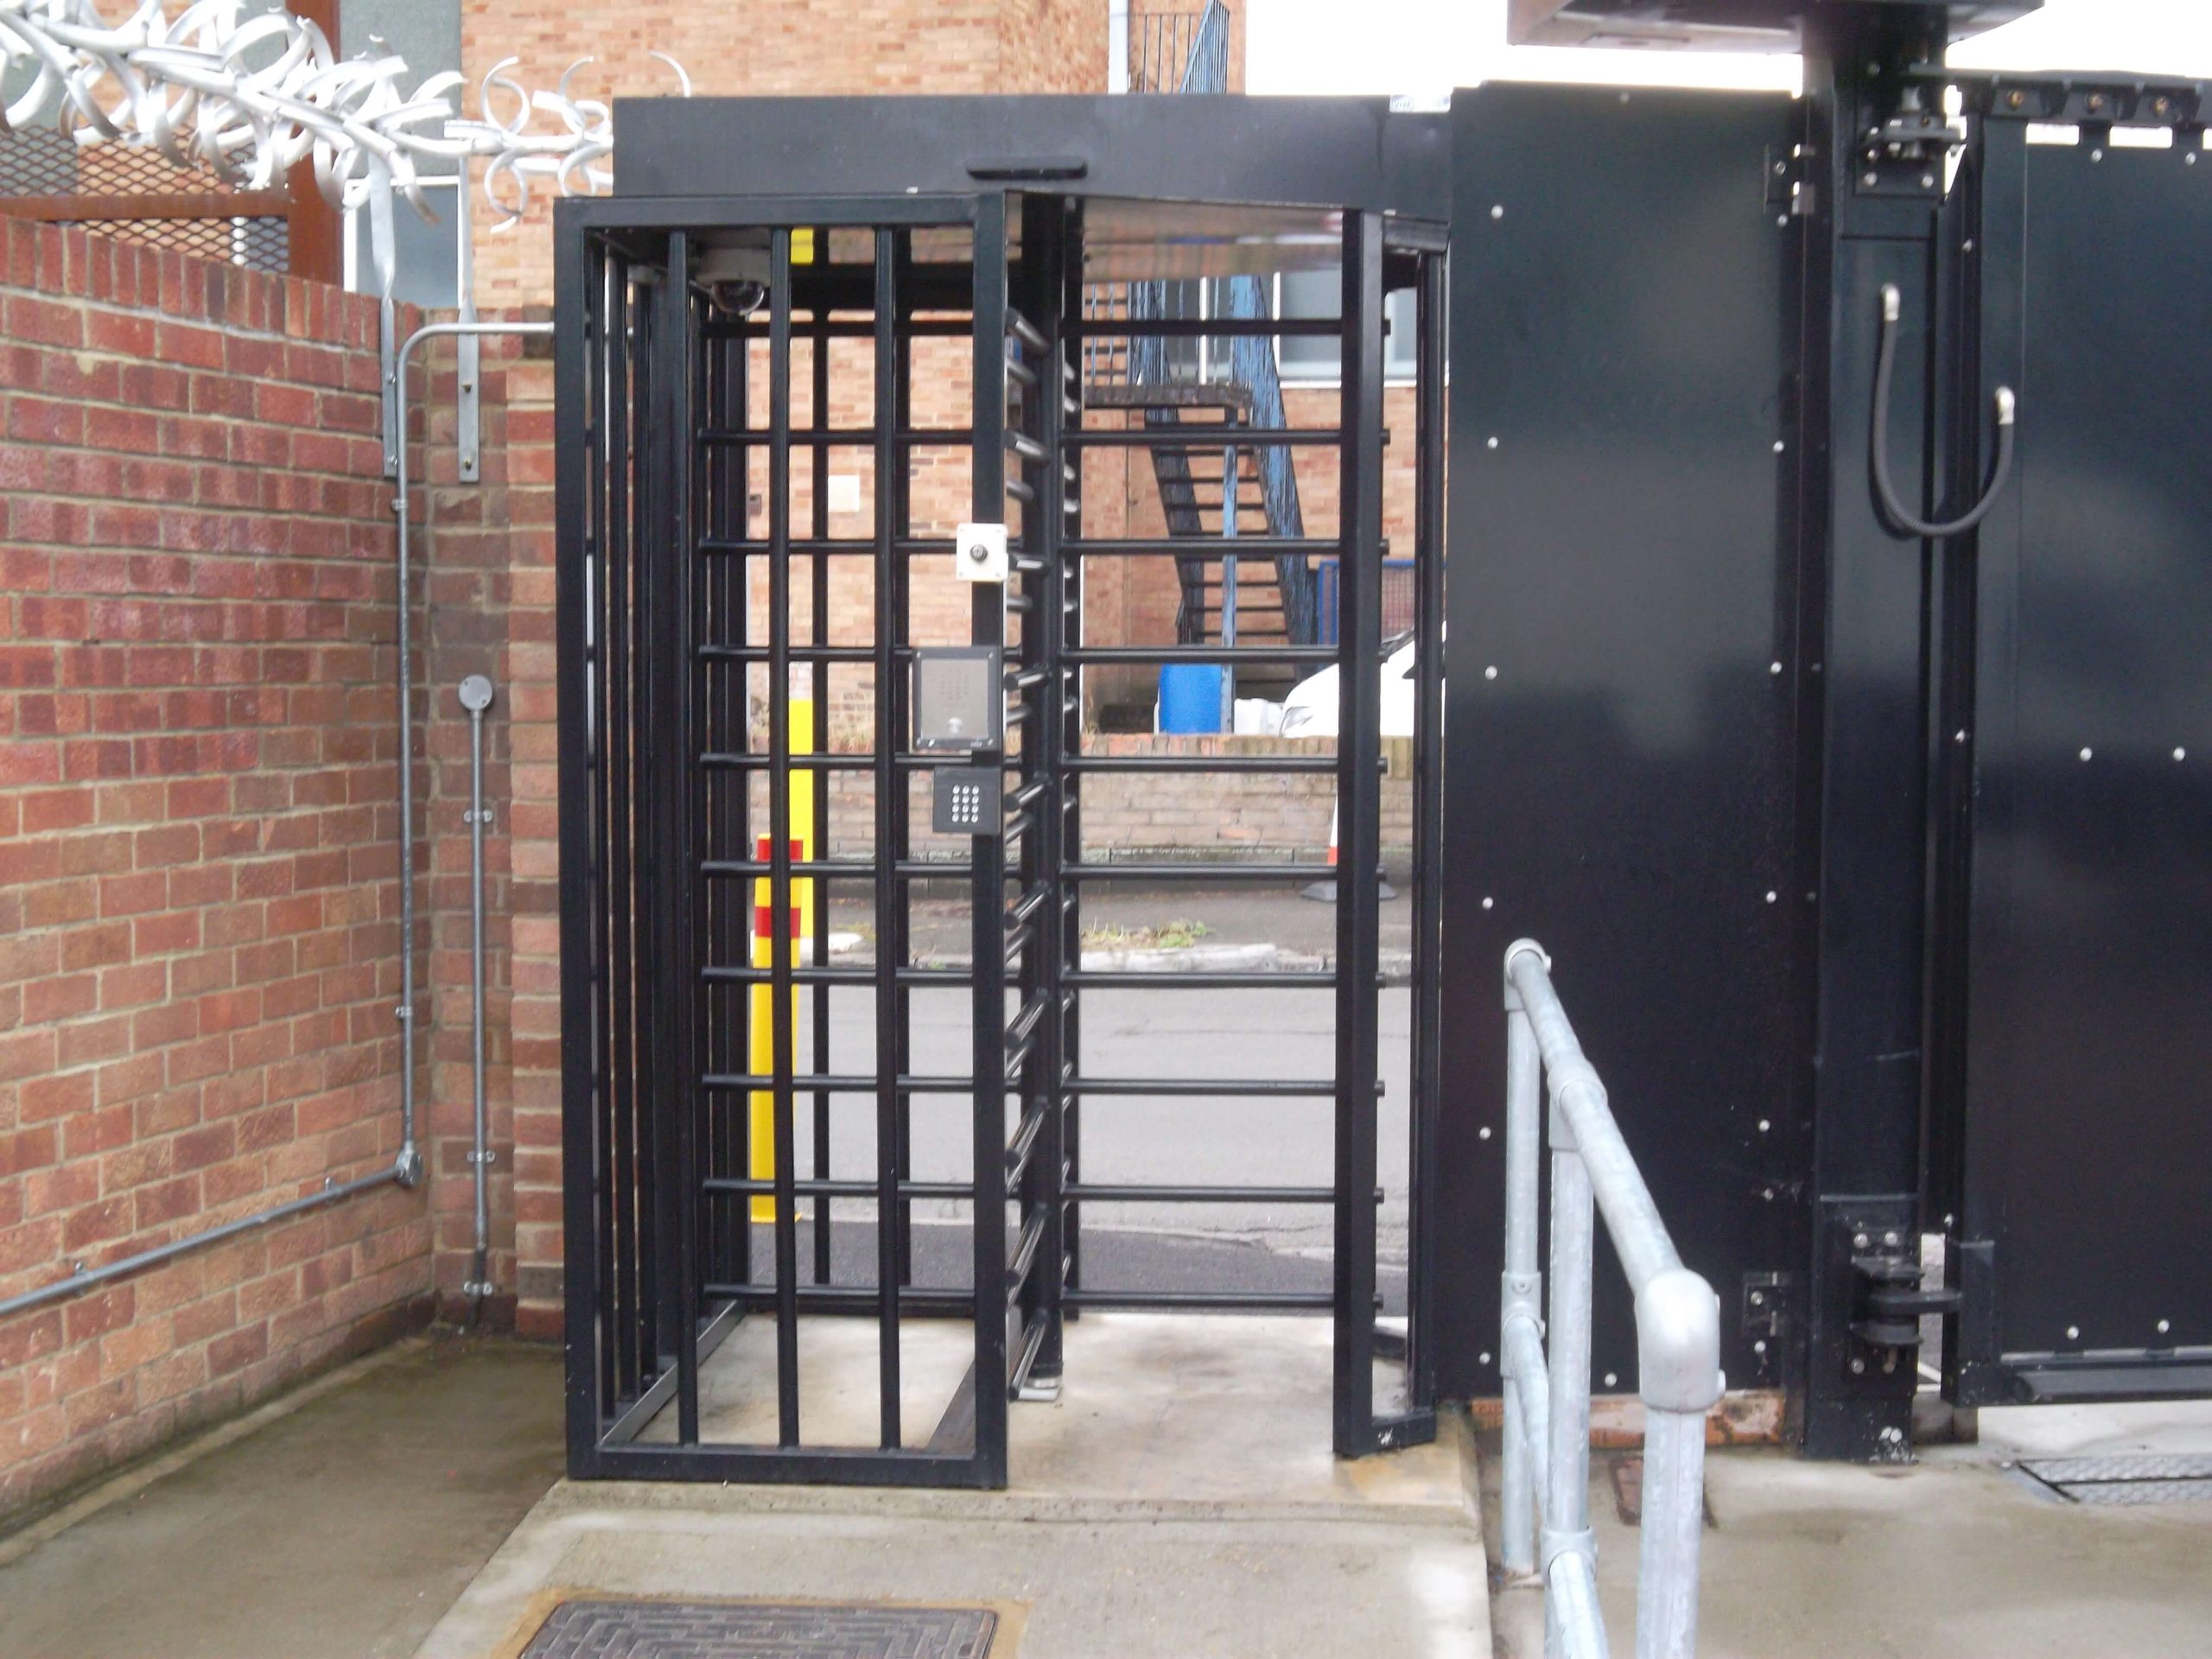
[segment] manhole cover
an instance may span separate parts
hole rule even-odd
[[[2018,1467],[2069,1500],[2092,1505],[2141,1505],[2212,1502],[2212,1455],[2152,1455],[2149,1454],[2024,1460]]]
[[[984,1609],[865,1605],[823,1605],[574,1599],[558,1605],[524,1650],[522,1659],[986,1659],[996,1624],[995,1614]]]

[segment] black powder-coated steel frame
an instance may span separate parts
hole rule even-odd
[[[974,1292],[912,1286],[906,1238],[915,1198],[957,1196],[995,1221],[1007,1201],[1003,1096],[962,1077],[915,1077],[907,1045],[913,973],[886,948],[873,971],[798,965],[791,930],[773,925],[766,968],[746,962],[753,884],[766,879],[773,917],[789,913],[796,880],[870,881],[896,937],[912,874],[905,784],[904,567],[950,544],[910,535],[899,456],[918,442],[956,443],[971,450],[976,517],[998,517],[1004,493],[1006,259],[1002,196],[869,201],[724,200],[709,213],[568,204],[557,226],[560,577],[566,1124],[569,1376],[570,1468],[578,1475],[989,1486],[1005,1482],[1006,1325]],[[842,440],[872,444],[880,479],[874,538],[844,548],[830,543],[823,490],[806,537],[790,521],[793,449],[823,454],[829,409],[824,294],[809,294],[792,238],[850,227],[868,232],[874,420]],[[874,769],[880,865],[791,855],[788,703],[793,664],[805,664],[819,700],[830,660],[868,661],[876,668],[876,729]],[[915,433],[907,420],[910,345],[922,296],[906,245],[918,229],[966,228],[978,253],[962,274],[976,359],[973,419],[960,431]],[[878,1317],[881,1444],[873,1450],[809,1445],[799,1414],[799,1314],[823,1308]],[[772,1317],[777,1332],[775,1445],[702,1443],[700,1364],[742,1319]],[[734,226],[768,232],[766,427],[748,427],[747,390],[759,329],[715,315],[688,273],[702,235]],[[927,1445],[901,1443],[898,1320],[932,1313],[973,1319],[974,1370]],[[811,562],[813,641],[826,638],[828,559],[839,552],[874,560],[878,627],[869,645],[836,654],[791,640],[793,560]],[[925,1091],[972,1096],[976,1155],[967,1183],[912,1180],[905,1104]],[[977,895],[977,968],[926,982],[972,985],[979,1009],[1003,1003],[1001,842],[980,837],[964,866],[930,865],[932,878],[964,874]],[[868,1078],[836,1077],[825,1068],[828,985],[870,985],[888,1064]],[[874,1182],[828,1179],[826,1097],[841,1085],[874,1092],[880,1136]],[[860,1289],[826,1284],[831,1200],[866,1195],[879,1206],[877,1285]],[[793,431],[791,382],[802,311],[812,324],[815,432]],[[758,1089],[772,1100],[772,1180],[750,1178],[747,1096]],[[770,987],[772,1066],[750,1070],[749,993],[760,982]],[[973,1285],[998,1285],[1006,1269],[1002,1228],[974,1228]],[[817,986],[817,1068],[797,1065],[792,991]],[[1004,1074],[1007,1032],[997,1018],[976,1020],[975,1077]],[[772,689],[765,749],[753,741],[746,675],[760,664]],[[817,1135],[813,1177],[798,1175],[794,1111],[811,1094]],[[748,1207],[772,1195],[772,1272],[757,1274]],[[766,459],[766,534],[754,540],[746,500],[752,454]],[[766,567],[767,639],[746,637],[752,560]],[[812,1260],[803,1284],[798,1238],[800,1197],[815,1200]],[[997,643],[996,594],[974,619],[977,639]],[[673,1444],[641,1439],[673,1403]],[[826,768],[812,779],[818,823],[827,830]],[[748,798],[758,778],[767,781],[765,814]],[[764,816],[768,857],[752,846]]]
[[[1969,558],[1954,559],[1936,647],[1942,700],[1929,750],[1944,837],[1930,897],[1937,957],[1955,972],[1931,997],[1931,1119],[1952,1129],[1930,1160],[1925,1213],[1945,1231],[1950,1284],[1962,1297],[1943,1353],[1946,1393],[1967,1405],[2193,1397],[2212,1392],[2212,1255],[2199,1243],[2212,1216],[2202,1173],[2212,1156],[2204,1079],[2212,1070],[2212,891],[2204,762],[2212,759],[2212,659],[2204,632],[2212,586],[2203,527],[2212,518],[2206,407],[2193,395],[2212,358],[2212,313],[2199,282],[2177,279],[2212,238],[2212,164],[2199,125],[2183,126],[2171,149],[2117,145],[2092,128],[2075,145],[2030,143],[2024,118],[1988,120],[1969,175],[1968,225],[1985,254],[1956,273],[1955,407],[1968,416],[1998,384],[2022,386],[2028,401],[2017,462],[2020,482],[1981,525]],[[2204,118],[2201,88],[2145,88],[2138,110],[2160,96]],[[1970,497],[1974,444],[1951,445],[1954,491]]]
[[[1052,1392],[1065,1367],[1064,1319],[1093,1308],[1330,1312],[1336,1323],[1333,1444],[1351,1457],[1433,1436],[1435,1274],[1415,1263],[1404,1334],[1376,1326],[1377,913],[1373,881],[1345,882],[1334,970],[1126,975],[1081,969],[1081,893],[1094,881],[1328,878],[1330,866],[1103,862],[1084,857],[1080,779],[1096,772],[1330,772],[1340,793],[1344,869],[1378,870],[1382,296],[1393,287],[1416,290],[1417,623],[1423,642],[1415,739],[1414,1187],[1435,1172],[1440,959],[1443,274],[1442,227],[1359,212],[1346,216],[1338,338],[1347,365],[1337,425],[1294,435],[1334,448],[1346,481],[1338,535],[1306,543],[1342,561],[1340,644],[1329,648],[1085,646],[1081,601],[1084,559],[1188,556],[1185,544],[1084,535],[1078,464],[1090,448],[1077,376],[1083,304],[1081,200],[1027,197],[1016,260],[1006,259],[1006,196],[567,204],[559,225],[564,906],[567,1091],[570,1237],[569,1310],[571,1470],[580,1476],[1003,1484],[1008,1398]],[[912,532],[907,453],[932,442],[969,449],[976,518],[1010,522],[1013,580],[972,588],[971,639],[1007,646],[1007,747],[974,764],[1005,768],[1006,835],[975,837],[961,862],[915,857],[906,784],[932,760],[905,752],[912,560],[948,544]],[[1341,742],[1334,757],[1086,757],[1078,675],[1092,663],[1290,660],[1339,666]],[[1081,1066],[1081,1001],[1092,989],[1256,988],[1332,993],[1337,1059],[1329,1077],[1194,1079],[1094,1076]],[[1336,1126],[1335,1177],[1316,1188],[1084,1181],[1078,1133],[1084,1102],[1141,1096],[1330,1100]],[[1080,1230],[1084,1203],[1326,1204],[1335,1213],[1334,1286],[1327,1292],[1181,1291],[1087,1282]],[[810,1446],[799,1414],[800,1315],[874,1313],[879,1321],[880,1446],[874,1451]],[[912,427],[911,342],[948,333],[948,272],[915,264],[912,231],[968,226],[977,256],[962,273],[977,397],[967,429]],[[701,1423],[700,1366],[747,1317],[775,1321],[777,1444],[718,1445]],[[747,958],[754,884],[785,914],[795,881],[871,883],[879,942],[874,969],[829,965],[825,902],[818,904],[810,964],[779,924],[765,968]],[[976,1366],[928,1446],[901,1443],[899,1319],[966,1317],[976,1331]],[[785,711],[796,667],[825,715],[833,664],[875,670],[876,736],[872,752],[791,755]],[[818,833],[827,836],[830,777],[865,772],[874,785],[874,859],[796,855],[789,834],[793,767],[810,772]],[[910,967],[906,892],[921,879],[966,880],[975,899],[969,970]],[[734,229],[767,232],[769,281],[760,313],[734,321],[684,276],[698,248]],[[914,1180],[908,1102],[925,1093],[973,1099],[975,1167],[966,1182]],[[913,1284],[911,1205],[926,1198],[975,1204],[971,1288]],[[918,1075],[912,1065],[912,989],[967,987],[975,1009],[970,1076]],[[879,480],[873,537],[831,537],[825,491],[830,444],[870,447]],[[866,1090],[876,1102],[876,1178],[830,1178],[828,1100]],[[830,990],[872,989],[877,1070],[849,1075],[827,1065]],[[870,557],[877,576],[871,642],[834,640],[826,597],[832,559]],[[829,1282],[835,1205],[868,1197],[878,1212],[874,1286]],[[836,429],[826,342],[863,334],[872,342],[872,423]],[[751,1095],[772,1099],[772,1179],[749,1175]],[[1408,1360],[1404,1408],[1376,1411],[1377,1351]],[[867,281],[827,258],[833,230],[873,234]],[[751,993],[765,984],[772,1016],[769,1069],[751,1065]],[[792,425],[795,344],[808,340],[812,428]],[[813,990],[815,1065],[798,1064],[792,993]],[[790,520],[794,454],[810,466],[813,512],[803,535]],[[812,575],[810,634],[791,639],[792,563]],[[795,1111],[812,1100],[812,1172],[797,1169]],[[766,669],[767,736],[753,733],[747,675]],[[747,635],[754,569],[766,579],[766,639]],[[766,464],[765,534],[747,499],[756,456]],[[764,1264],[747,1206],[773,1199]],[[811,1204],[811,1260],[801,1262],[799,1202]],[[1435,1208],[1416,1190],[1413,1228],[1425,1238]],[[753,423],[753,381],[766,373],[766,425]],[[817,238],[804,264],[792,253],[797,231]]]

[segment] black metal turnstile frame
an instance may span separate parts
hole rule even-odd
[[[914,1076],[902,1034],[914,985],[971,983],[978,1014],[1003,1006],[1002,842],[976,836],[969,862],[925,872],[970,883],[977,944],[974,972],[910,967],[887,945],[873,969],[796,963],[789,930],[776,925],[767,968],[743,960],[752,885],[766,879],[775,917],[789,912],[795,880],[871,883],[894,927],[904,905],[885,897],[919,876],[906,854],[905,671],[912,651],[897,631],[909,561],[950,550],[905,524],[904,455],[917,446],[954,443],[970,450],[976,518],[1001,518],[1005,496],[1005,198],[964,197],[563,204],[556,252],[565,1135],[570,1470],[585,1476],[991,1486],[1004,1484],[1007,1332],[988,1292],[909,1288],[904,1222],[916,1198],[959,1198],[975,1205],[973,1287],[997,1287],[1006,1275],[1004,1094],[967,1077]],[[810,757],[809,769],[871,772],[879,860],[793,859],[790,842],[787,695],[792,667],[869,663],[876,671],[874,752]],[[874,1449],[806,1445],[799,1416],[798,1316],[814,1311],[874,1312],[880,1321],[881,1444]],[[700,1363],[743,1319],[765,1312],[776,1320],[778,1434],[773,1446],[701,1443]],[[902,1443],[898,1330],[901,1315],[970,1314],[976,1343],[970,1377],[928,1445]],[[866,429],[833,431],[823,400],[809,431],[792,429],[791,390],[796,312],[804,307],[817,340],[859,331],[873,339],[875,402]],[[871,448],[877,469],[875,535],[855,543],[794,535],[790,508],[793,449],[820,454],[831,441]],[[870,1077],[799,1073],[794,1065],[793,988],[873,987],[884,1049]],[[793,1116],[798,1097],[862,1088],[879,1103],[876,1180],[849,1183],[797,1174]],[[791,641],[791,570],[801,556],[812,557],[818,619],[829,557],[869,556],[878,575],[875,636],[865,646]],[[975,340],[974,415],[965,432],[907,429],[907,351],[917,334],[958,333]],[[766,321],[714,319],[688,276],[695,236],[734,227],[768,234]],[[798,1202],[812,1199],[820,1234],[835,1198],[867,1196],[880,1205],[877,1287],[830,1287],[820,1243],[811,1285],[800,1284]],[[974,1172],[968,1183],[916,1182],[906,1157],[906,1108],[922,1093],[973,1097]],[[874,258],[857,295],[794,277],[793,232],[871,234]],[[917,232],[965,228],[976,251],[955,292],[923,293],[910,245]],[[773,1180],[748,1176],[746,1099],[755,1090],[773,1099]],[[749,1070],[746,996],[759,982],[771,986],[773,1066],[764,1077]],[[974,1079],[1006,1074],[1007,1027],[997,1016],[975,1020]],[[768,424],[747,424],[747,347],[766,334]],[[766,451],[767,533],[749,535],[746,451]],[[748,1205],[772,1195],[772,1273],[755,1273]],[[772,694],[764,747],[752,741],[747,671],[765,664]],[[765,563],[768,639],[746,639],[749,561]],[[996,589],[976,602],[976,641],[1001,643]],[[639,1438],[672,1402],[674,1444]],[[836,321],[839,303],[868,313],[864,331]],[[753,807],[751,783],[766,777],[766,815]],[[770,856],[753,846],[763,815]]]
[[[1021,197],[1018,262],[1007,257],[1007,194],[569,201],[556,220],[564,1071],[570,1471],[582,1477],[1003,1485],[1008,1399],[1052,1389],[1064,1365],[1062,1320],[1094,1308],[1326,1311],[1336,1321],[1333,1445],[1352,1457],[1433,1436],[1433,1281],[1423,1243],[1434,1222],[1441,840],[1443,231],[1366,210],[1344,214],[1341,316],[1313,324],[1207,322],[1209,333],[1325,331],[1339,336],[1344,365],[1338,429],[1236,438],[1333,445],[1344,475],[1338,533],[1300,543],[1342,561],[1338,644],[1294,647],[1086,645],[1080,595],[1085,559],[1189,556],[1188,542],[1084,537],[1078,465],[1088,447],[1145,442],[1146,433],[1084,431],[1076,357],[1085,337],[1175,329],[1176,322],[1083,317],[1081,200]],[[1376,1327],[1377,895],[1371,879],[1344,882],[1334,968],[1296,973],[1128,975],[1081,966],[1081,893],[1104,880],[1329,878],[1329,866],[1122,863],[1084,855],[1080,781],[1099,771],[1328,771],[1340,792],[1343,871],[1379,872],[1383,296],[1408,286],[1417,294],[1417,630],[1413,1245],[1407,1333]],[[928,443],[969,449],[976,519],[1010,524],[1012,579],[973,588],[971,639],[1006,647],[1007,746],[971,763],[1005,770],[1003,835],[974,836],[964,865],[914,857],[906,780],[940,759],[908,753],[911,567],[951,543],[913,532],[905,456]],[[1265,660],[1339,667],[1341,741],[1334,757],[1085,755],[1077,677],[1090,664]],[[1331,1100],[1336,1125],[1333,1180],[1309,1190],[1085,1182],[1078,1134],[1084,1102],[1146,1095]],[[1135,986],[1170,992],[1248,987],[1332,994],[1337,1060],[1325,1079],[1093,1077],[1080,1063],[1084,993]],[[1080,1224],[1085,1202],[1313,1202],[1332,1206],[1336,1250],[1329,1292],[1173,1290],[1093,1283],[1084,1272]],[[792,669],[812,675],[818,709],[830,666],[874,667],[874,750],[807,755],[823,834],[831,774],[866,770],[874,783],[874,856],[796,858],[789,838],[787,695]],[[800,1417],[799,1318],[815,1313],[879,1319],[880,1434],[874,1448],[810,1445]],[[764,880],[781,917],[798,881],[872,885],[879,941],[873,969],[830,965],[823,903],[810,964],[778,925],[767,967],[747,957],[752,887]],[[776,1443],[721,1445],[702,1437],[701,1364],[742,1320],[775,1321]],[[906,1445],[900,1421],[899,1319],[968,1318],[976,1343],[970,1377],[927,1445]],[[934,334],[973,340],[975,413],[966,431],[912,429],[912,342]],[[875,1074],[799,1068],[793,988],[815,989],[816,1055],[827,1057],[829,988],[873,989]],[[909,888],[950,877],[973,894],[972,969],[912,966],[906,933]],[[764,307],[737,321],[715,311],[688,276],[696,250],[736,229],[768,238]],[[964,984],[973,994],[971,1076],[922,1077],[912,1071],[912,990]],[[913,1179],[909,1103],[926,1093],[972,1098],[975,1168],[964,1183]],[[975,1206],[970,1287],[914,1286],[911,1205],[950,1197]],[[870,448],[878,481],[872,537],[832,539],[823,488],[830,443]],[[876,1099],[875,1179],[832,1179],[827,1155],[830,1095],[867,1090]],[[873,340],[871,423],[833,429],[826,341],[855,334]],[[874,1284],[830,1283],[832,1205],[861,1198],[878,1206]],[[829,635],[829,562],[874,561],[874,639],[862,646]],[[773,1179],[750,1176],[747,1099],[756,1090],[773,1100]],[[773,1065],[757,1076],[747,1059],[749,993],[770,987]],[[971,264],[917,264],[912,238],[950,228],[970,232]],[[794,340],[812,339],[812,427],[791,423]],[[1376,1410],[1377,1352],[1407,1359],[1403,1408]],[[793,455],[814,469],[812,524],[791,523]],[[811,632],[792,639],[792,569],[811,569]],[[831,264],[832,232],[872,236],[872,264]],[[766,534],[753,530],[748,467],[766,455]],[[797,1170],[795,1113],[812,1101],[813,1173]],[[766,589],[767,638],[746,636],[755,569]],[[769,721],[756,733],[746,676],[765,667]],[[747,1206],[773,1198],[766,1264]],[[766,424],[748,385],[766,340]],[[1287,550],[1255,536],[1238,550],[1273,557]]]

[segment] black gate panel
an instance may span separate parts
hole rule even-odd
[[[1770,203],[1761,180],[1795,136],[1787,99],[1492,86],[1454,99],[1450,639],[1444,1071],[1478,1106],[1446,1117],[1440,1249],[1461,1310],[1440,1356],[1444,1395],[1495,1395],[1504,1058],[1499,962],[1509,942],[1530,935],[1553,951],[1563,995],[1681,1254],[1721,1291],[1726,1368],[1733,1386],[1774,1385],[1777,1344],[1745,1328],[1744,1275],[1789,1272],[1807,1152],[1804,997],[1797,973],[1812,912],[1796,848],[1798,709],[1819,658],[1803,642],[1788,518],[1795,466],[1788,289],[1800,234],[1784,192]],[[1595,1346],[1600,1389],[1634,1387],[1632,1322],[1625,1287],[1610,1258],[1599,1275]]]
[[[2212,292],[2198,274],[2212,239],[2212,171],[2190,131],[2171,149],[2113,146],[2094,133],[2075,145],[2023,144],[2017,130],[1993,134],[1989,184],[1988,373],[2021,386],[2017,500],[1982,530],[1974,715],[1949,736],[1974,775],[1962,1206],[1953,1236],[1955,1281],[1965,1294],[1949,1385],[1962,1402],[2097,1398],[2212,1391]]]

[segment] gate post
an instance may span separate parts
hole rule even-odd
[[[1929,476],[1930,327],[1937,325],[1937,234],[1946,185],[1943,155],[1916,156],[1916,145],[1869,146],[1867,136],[1904,109],[1905,70],[1944,58],[1946,8],[1858,3],[1812,8],[1803,20],[1807,91],[1803,147],[1813,212],[1805,219],[1801,347],[1805,384],[1796,480],[1808,648],[1821,665],[1807,702],[1823,777],[1801,798],[1815,803],[1816,861],[1805,883],[1812,909],[1814,1141],[1804,1334],[1789,1382],[1792,1425],[1808,1455],[1862,1460],[1908,1454],[1916,1367],[1872,1354],[1852,1332],[1853,1263],[1872,1215],[1916,1255],[1923,1065],[1923,984],[1927,796],[1924,608],[1936,544],[1899,540],[1878,518],[1868,480],[1880,290],[1893,283],[1904,294],[1905,328],[1889,467],[1899,479]]]

